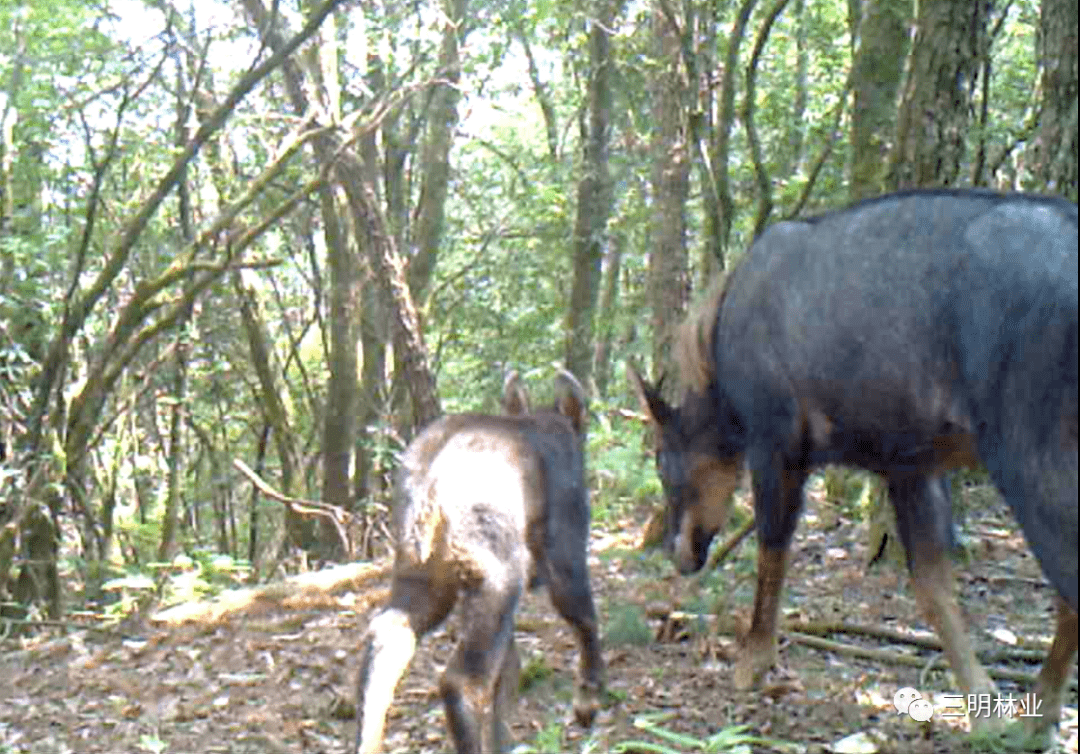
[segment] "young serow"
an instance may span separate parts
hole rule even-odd
[[[588,405],[582,387],[570,373],[561,370],[555,378],[555,406],[532,413],[528,395],[515,372],[506,380],[503,402],[505,415],[463,414],[441,417],[423,430],[401,456],[393,517],[397,544],[389,605],[372,618],[362,641],[357,703],[357,751],[372,754],[381,751],[386,716],[396,685],[406,670],[421,636],[440,625],[459,601],[462,605],[460,642],[440,682],[450,733],[459,754],[475,754],[500,751],[510,742],[504,718],[516,692],[519,664],[513,636],[515,611],[525,587],[546,584],[554,606],[572,627],[579,645],[579,666],[574,711],[579,724],[590,725],[598,709],[603,686],[603,666],[597,620],[586,569],[590,514],[584,471],[584,439]]]
[[[947,553],[951,534],[951,502],[942,476],[952,468],[984,464],[1017,519],[1050,584],[1060,596],[1055,637],[1035,690],[1042,716],[1027,720],[1039,739],[1057,725],[1068,670],[1077,649],[1078,431],[1077,366],[1077,204],[1048,197],[945,190],[906,192],[874,199],[809,220],[777,223],[762,234],[698,314],[688,322],[680,364],[688,389],[680,406],[671,406],[632,369],[629,376],[643,407],[658,430],[657,462],[668,503],[668,543],[679,570],[687,574],[703,567],[710,543],[726,517],[728,499],[745,464],[751,472],[758,541],[758,576],[752,623],[733,677],[737,687],[752,688],[777,659],[777,620],[790,543],[803,505],[803,486],[812,469],[825,464],[848,464],[876,472],[886,479],[918,604],[939,635],[963,694],[994,694],[994,684],[976,658],[957,605]]]

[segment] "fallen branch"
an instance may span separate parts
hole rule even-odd
[[[888,641],[894,643],[905,644],[933,651],[942,651],[942,645],[938,639],[928,636],[919,636],[880,626],[861,625],[842,621],[794,621],[787,624],[786,629],[804,634],[818,636],[837,634],[837,633],[861,636]]]
[[[114,622],[100,625],[88,622],[50,619],[30,619],[10,617],[4,617],[0,619],[0,624],[6,624],[50,628],[61,628],[74,631],[86,631],[121,636],[124,632]]]
[[[916,636],[878,626],[864,626],[843,622],[794,621],[787,624],[782,634],[795,642],[836,653],[878,660],[890,663],[932,668],[941,658],[934,658],[928,667],[925,657],[906,655],[879,648],[867,648],[823,638],[821,636],[839,633],[860,636],[913,646],[932,652],[944,652],[940,641],[932,637]],[[693,622],[702,622],[714,625],[714,633],[738,634],[735,622],[731,620],[720,621],[716,615],[691,613],[652,606],[646,610],[648,617],[661,620],[664,625],[657,635],[672,641],[683,635],[683,628]],[[980,661],[985,664],[1015,661],[1038,663],[1044,661],[1048,648],[1020,647],[1006,647],[978,653]],[[989,670],[992,677],[1023,682],[1034,681],[1035,676],[1019,671],[1004,669]]]
[[[862,647],[855,645],[838,642],[794,631],[787,631],[783,634],[792,642],[837,654],[864,659],[869,659],[886,664],[910,666],[928,670],[937,665],[945,667],[942,655],[927,663],[926,658],[894,652],[888,650]],[[1011,681],[1031,686],[1037,682],[1037,674],[988,666],[985,671],[994,679]],[[1073,690],[1077,690],[1077,680],[1071,679],[1068,687]]]
[[[330,520],[333,524],[343,547],[349,558],[353,558],[353,549],[346,525],[352,518],[352,514],[339,506],[321,502],[289,497],[279,492],[259,477],[257,473],[239,459],[233,459],[233,466],[250,480],[257,489],[265,496],[282,503],[291,510],[299,515],[316,516]]]
[[[360,612],[385,598],[384,590],[374,590],[375,596],[367,594],[360,605],[338,599],[335,594],[342,591],[359,591],[369,582],[386,577],[391,571],[390,562],[346,564],[298,575],[259,587],[243,588],[224,592],[212,600],[184,603],[159,612],[150,617],[150,624],[175,626],[188,623],[217,624],[235,615],[258,613],[284,609],[307,609],[316,608],[351,609]]]
[[[613,408],[607,412],[613,417],[642,424],[647,425],[649,421],[648,417],[644,413],[619,407]]]
[[[788,623],[787,629],[805,634],[819,636],[837,634],[864,636],[900,644],[905,644],[933,651],[943,651],[942,643],[936,638],[931,636],[918,636],[893,629],[876,626],[865,626],[842,621],[800,621]],[[1032,646],[1023,647],[1005,647],[980,653],[980,657],[985,662],[1016,661],[1039,662],[1045,658],[1048,647]]]

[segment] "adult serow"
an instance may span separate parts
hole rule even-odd
[[[400,459],[393,516],[396,539],[391,594],[387,607],[373,617],[363,638],[357,698],[357,750],[366,754],[381,751],[386,716],[396,685],[408,666],[420,637],[442,623],[460,598],[463,608],[460,642],[439,683],[450,731],[459,754],[498,752],[509,742],[504,717],[517,689],[519,664],[513,636],[515,611],[524,587],[546,584],[556,610],[570,623],[579,645],[579,667],[574,709],[578,723],[589,726],[598,708],[603,686],[603,666],[597,620],[586,567],[590,513],[585,479],[583,451],[587,406],[583,389],[570,373],[560,370],[555,379],[555,406],[531,413],[528,394],[514,373],[504,386],[504,415],[464,414],[445,416],[428,425],[411,443]]]
[[[679,570],[686,574],[702,568],[744,464],[750,468],[759,547],[757,582],[752,622],[733,676],[738,687],[752,688],[777,659],[777,618],[789,547],[803,504],[803,486],[812,468],[831,463],[854,465],[881,474],[887,482],[918,605],[938,634],[964,694],[993,693],[993,683],[976,658],[955,599],[947,554],[952,510],[943,476],[949,469],[983,463],[1015,515],[1048,580],[1060,595],[1055,639],[1037,682],[1042,716],[1031,720],[1035,732],[1046,734],[1059,720],[1064,683],[1077,646],[1077,205],[1047,197],[944,190],[908,192],[878,198],[808,220],[776,223],[764,232],[684,329],[679,365],[688,385],[683,403],[675,408],[631,368],[631,383],[658,432],[657,462],[668,505],[668,542]]]

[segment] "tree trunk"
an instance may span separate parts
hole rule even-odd
[[[515,35],[521,44],[527,60],[532,88],[543,117],[548,149],[548,156],[553,163],[558,160],[559,150],[558,124],[556,110],[548,87],[542,79],[527,34],[521,24],[514,31]]]
[[[808,124],[806,114],[809,98],[809,48],[806,0],[795,0],[796,44],[796,75],[795,90],[789,140],[790,153],[788,175],[794,176],[801,172],[803,162]]]
[[[46,499],[46,504],[29,502],[30,509],[21,521],[22,558],[25,563],[20,570],[14,588],[14,601],[20,605],[45,604],[50,619],[59,619],[63,612],[62,586],[59,577],[58,559],[60,536],[56,523],[58,519],[57,514],[62,508],[62,497],[55,485],[45,485],[36,490]]]
[[[372,184],[364,179],[363,167],[359,160],[348,151],[340,154],[336,167],[336,172],[347,196],[355,228],[368,257],[375,278],[388,305],[395,333],[394,341],[402,370],[413,400],[414,424],[422,427],[442,414],[433,372],[430,367],[419,323],[419,317],[409,288],[404,261],[397,248],[374,194]]]
[[[229,476],[225,468],[230,465],[226,459],[226,453],[220,448],[216,447],[214,437],[188,415],[186,423],[201,447],[206,464],[209,468],[209,479],[205,481],[211,489],[211,508],[216,519],[213,523],[214,539],[217,552],[238,558],[236,535],[235,516],[231,501],[231,485],[223,482]]]
[[[757,205],[752,235],[756,237],[762,233],[771,215],[774,204],[772,196],[772,181],[765,163],[764,154],[755,124],[756,102],[756,81],[759,62],[774,24],[790,0],[776,0],[767,13],[756,36],[754,46],[746,68],[744,104],[742,114],[749,150],[753,164],[757,188]]]
[[[76,504],[84,504],[86,454],[101,425],[101,416],[116,383],[145,345],[180,323],[192,300],[219,277],[224,267],[206,272],[181,295],[176,293],[179,283],[188,279],[193,251],[185,248],[162,273],[147,276],[131,269],[130,262],[138,242],[154,215],[180,182],[187,165],[221,127],[247,94],[291,55],[314,31],[340,0],[329,0],[305,21],[304,29],[242,75],[221,103],[176,154],[168,168],[117,231],[109,234],[103,256],[97,255],[95,225],[101,206],[101,191],[118,148],[121,113],[102,150],[87,149],[93,168],[83,223],[52,338],[33,387],[33,401],[27,413],[24,447],[32,459],[26,470],[29,478],[43,480],[45,492],[27,500],[35,505],[46,499],[49,509],[49,530],[33,522],[23,538],[27,543],[26,566],[20,571],[18,585],[27,601],[46,599],[51,614],[58,616],[62,603],[57,564],[61,513],[72,501],[63,499],[64,494],[74,495]],[[72,350],[83,335],[90,339],[88,360],[80,387],[69,391],[65,382]],[[123,302],[112,318],[113,324],[105,335],[96,337],[85,328],[102,303],[118,295]],[[209,233],[223,231],[216,221]],[[64,493],[58,492],[57,481],[62,478]],[[225,216],[218,219],[226,224],[233,218]],[[62,453],[62,463],[53,462]],[[54,440],[54,432],[63,434]]]
[[[366,255],[388,311],[400,364],[413,399],[414,421],[417,425],[429,422],[441,413],[434,377],[429,365],[422,338],[418,314],[407,280],[405,263],[379,205],[374,180],[366,174],[364,161],[352,145],[346,147],[342,135],[336,132],[326,132],[313,141],[316,158],[324,165],[334,164],[334,174],[345,193],[358,244]],[[272,17],[261,0],[243,0],[244,8],[272,50],[282,45],[282,34],[270,21],[282,22],[280,16]],[[288,94],[296,113],[308,112],[308,101],[304,72],[299,65],[287,64],[283,68]]]
[[[458,120],[457,106],[460,96],[458,85],[461,71],[460,48],[464,43],[467,30],[466,24],[467,0],[445,0],[444,23],[437,75],[438,81],[433,84],[428,109],[427,128],[418,164],[422,170],[420,191],[416,206],[412,248],[407,263],[407,276],[411,298],[416,308],[418,327],[423,330],[422,311],[432,276],[436,266],[444,229],[445,211],[451,168],[449,159]],[[394,414],[399,427],[419,426],[423,424],[402,404],[404,397],[400,382],[394,394]],[[378,169],[370,158],[364,154],[365,181],[375,187]],[[395,374],[404,374],[406,368],[400,359],[407,349],[395,336]],[[400,244],[404,234],[394,234],[395,247],[404,253],[406,249]],[[399,202],[405,198],[399,194]]]
[[[599,306],[599,330],[593,362],[594,368],[594,380],[597,398],[607,396],[607,389],[611,373],[610,359],[617,307],[622,254],[625,243],[625,234],[616,231],[611,233],[609,245],[604,257],[603,272],[604,281]]]
[[[689,190],[689,161],[686,125],[684,119],[684,86],[679,67],[679,38],[669,19],[658,5],[654,9],[652,21],[657,68],[652,88],[653,130],[651,151],[653,155],[652,176],[653,208],[651,226],[652,249],[649,257],[648,292],[652,313],[652,360],[654,376],[671,371],[670,352],[676,328],[683,318],[689,294],[689,265],[686,244],[686,206]]]
[[[656,0],[653,16],[653,36],[659,56],[659,65],[670,65],[670,83],[677,88],[669,93],[672,106],[677,106],[685,132],[683,137],[685,160],[695,167],[698,176],[705,227],[701,269],[703,280],[709,280],[718,267],[723,267],[723,253],[721,207],[718,191],[717,170],[705,145],[711,141],[714,125],[712,115],[715,69],[714,52],[716,48],[716,15],[719,11],[715,4],[700,9],[709,11],[706,21],[693,2],[683,2],[681,18],[669,0]]]
[[[249,509],[248,534],[249,535],[247,557],[253,572],[257,577],[260,571],[260,555],[259,534],[260,527],[259,506],[259,500],[261,493],[253,486],[251,492],[251,497]],[[258,436],[258,442],[254,469],[261,478],[265,478],[265,464],[271,427],[268,422],[264,422],[262,429]]]
[[[851,51],[853,58],[858,48],[862,33],[863,4],[867,2],[874,2],[874,0],[847,0],[848,20],[848,24],[850,31],[850,39]]]
[[[386,313],[387,302],[369,273],[361,289],[358,315],[363,362],[357,413],[358,419],[355,466],[353,483],[355,499],[361,502],[359,512],[366,512],[367,502],[382,491],[378,460],[385,457],[378,431],[372,430],[381,424],[381,415],[390,392],[386,373],[387,347],[393,337]],[[401,249],[409,216],[405,202],[405,156],[413,145],[402,145],[396,133],[397,118],[384,122],[381,129],[385,150],[381,166],[375,131],[362,136],[359,142],[361,162],[364,168],[366,181],[376,185],[381,174],[384,180],[386,202],[390,231],[397,247]],[[373,91],[381,91],[384,85],[380,60],[369,58],[367,79]],[[356,557],[370,557],[372,552],[355,552]]]
[[[724,59],[716,125],[713,136],[712,161],[715,171],[719,212],[719,226],[716,231],[719,241],[717,246],[718,268],[723,271],[726,266],[726,256],[734,215],[734,200],[732,195],[728,165],[730,156],[730,140],[735,118],[735,94],[738,77],[738,66],[739,50],[745,35],[746,27],[757,0],[743,0],[727,40],[727,47]]]
[[[1062,195],[1077,201],[1078,58],[1077,3],[1073,0],[1042,0],[1036,53],[1039,67],[1042,104],[1039,125],[1025,157],[1030,177],[1023,182],[1026,189]]]
[[[359,260],[351,246],[334,191],[328,186],[319,191],[320,205],[329,276],[328,326],[330,343],[328,365],[327,394],[323,422],[322,448],[323,474],[322,500],[351,510],[351,463],[354,444],[358,369],[357,361],[359,290]],[[337,62],[337,49],[333,18],[321,30],[319,65],[317,73],[322,101],[336,122],[340,119],[340,89]],[[327,560],[339,560],[346,556],[336,528],[324,518],[317,525],[320,554]]]
[[[458,120],[457,108],[461,68],[459,49],[464,42],[467,31],[464,22],[467,12],[468,0],[445,0],[445,24],[440,52],[438,77],[446,82],[434,84],[426,138],[419,163],[424,170],[419,201],[416,211],[415,250],[409,262],[409,283],[414,302],[423,302],[434,270],[443,233],[445,209],[450,172],[449,156]]]
[[[975,2],[968,0],[919,0],[914,41],[908,63],[908,74],[899,115],[897,140],[890,161],[889,186],[895,188],[942,186],[955,185],[961,173],[973,95],[988,41],[987,23],[992,7],[991,1]]]
[[[179,525],[185,451],[183,426],[185,421],[185,403],[187,399],[187,342],[181,342],[174,357],[172,380],[172,405],[170,409],[170,421],[167,467],[167,492],[162,519],[161,537],[158,550],[158,561],[169,561],[176,555]],[[186,333],[181,333],[180,338],[186,340]]]
[[[351,510],[351,465],[356,432],[357,379],[358,375],[357,348],[359,333],[359,259],[349,244],[340,219],[334,193],[328,190],[320,192],[320,199],[329,270],[329,297],[328,308],[330,344],[327,390],[322,439],[323,482],[322,501]],[[320,553],[325,559],[338,560],[346,556],[335,527],[324,519],[320,519],[318,538]]]
[[[251,353],[251,362],[259,383],[259,401],[270,426],[280,465],[280,492],[291,497],[300,497],[298,486],[300,458],[293,431],[291,402],[285,386],[281,384],[280,374],[255,292],[243,282],[241,273],[232,276],[242,322]],[[287,508],[285,513],[286,529],[291,544],[306,551],[314,545],[314,526],[300,517],[293,509]]]
[[[853,201],[882,193],[885,168],[887,164],[889,147],[896,133],[896,104],[908,43],[908,25],[913,9],[911,0],[870,0],[864,4],[858,44],[852,66],[852,84],[854,99],[851,117],[851,197]]]
[[[380,441],[376,433],[371,430],[380,420],[380,409],[384,405],[386,384],[386,345],[388,338],[388,331],[384,309],[380,304],[382,296],[373,284],[363,290],[360,317],[363,360],[358,427],[357,457],[354,483],[355,495],[358,500],[364,500],[381,492],[381,484],[375,477],[379,470],[375,462],[379,456],[377,445]]]
[[[697,91],[696,112],[690,116],[690,134],[694,144],[693,157],[702,186],[702,213],[704,217],[705,237],[697,270],[691,281],[691,289],[707,287],[724,266],[724,247],[722,239],[723,211],[720,198],[718,173],[727,167],[714,164],[711,146],[714,142],[717,125],[716,98],[720,83],[719,42],[720,16],[728,10],[725,4],[711,3],[699,15],[699,32],[695,37],[694,51],[696,72],[692,87]]]
[[[328,284],[327,305],[329,351],[325,406],[323,411],[321,453],[323,475],[322,484],[322,500],[347,510],[351,508],[351,465],[355,434],[357,371],[359,261],[352,247],[334,190],[330,185],[323,185],[318,192],[324,239],[327,251]],[[316,96],[332,122],[341,121],[341,99],[335,19],[331,16],[321,29],[317,53],[304,71],[318,84],[306,90]],[[317,532],[317,548],[321,558],[338,561],[346,555],[335,527],[324,518],[314,525]],[[294,95],[294,106],[300,107],[300,99]]]
[[[30,200],[36,189],[40,195],[39,180],[28,181],[20,174],[21,180],[15,180],[20,163],[25,164],[28,151],[15,134],[19,115],[17,104],[20,100],[27,64],[26,60],[27,32],[24,24],[16,24],[12,30],[15,36],[14,45],[9,57],[10,71],[6,78],[3,104],[0,108],[0,239],[24,231],[28,221],[38,222],[41,213],[17,212],[21,204]],[[15,253],[5,243],[0,246],[0,302],[7,297],[14,281],[17,264]]]
[[[187,376],[189,344],[185,325],[190,317],[185,316],[179,326],[178,341],[172,364],[172,404],[170,414],[169,443],[167,465],[168,484],[158,554],[158,561],[169,561],[176,555],[179,515],[185,456],[184,430],[187,395]],[[191,108],[181,59],[176,58],[177,114],[175,137],[178,151],[189,141],[188,125]],[[177,183],[177,211],[180,234],[187,245],[195,238],[192,216],[191,197],[188,182],[188,172],[185,166]],[[218,156],[211,145],[212,160],[218,164]]]
[[[573,234],[573,278],[567,322],[566,367],[584,384],[591,382],[594,322],[599,289],[606,231],[612,204],[612,191],[608,163],[611,105],[611,63],[609,55],[610,34],[615,17],[615,0],[605,0],[598,4],[598,16],[591,20],[589,38],[588,119],[582,129],[583,152],[582,177],[578,183],[577,210]]]

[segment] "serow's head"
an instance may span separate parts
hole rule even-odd
[[[723,452],[729,444],[721,441],[722,430],[715,401],[710,395],[688,392],[682,406],[670,406],[660,394],[660,383],[651,386],[630,366],[627,375],[643,409],[655,431],[655,458],[666,501],[664,544],[681,574],[689,574],[700,570],[707,562],[710,544],[727,519],[731,499],[742,474],[742,454]]]

